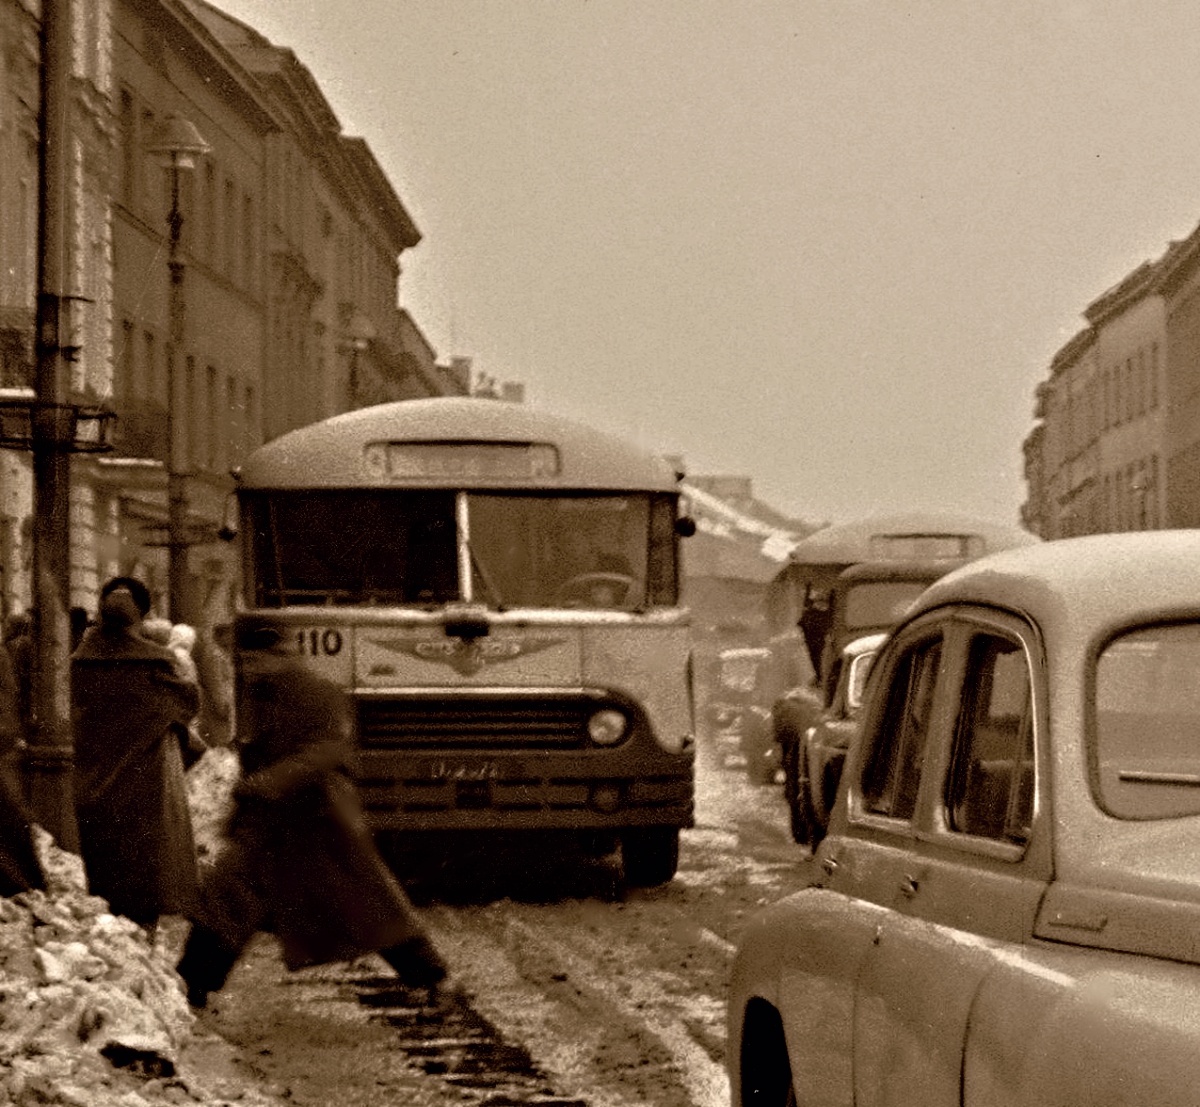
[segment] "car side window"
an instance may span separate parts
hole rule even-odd
[[[1023,845],[1027,843],[1030,835],[1035,793],[1031,678],[1024,651],[1018,642],[988,632],[973,636],[967,651],[967,666],[955,729],[950,771],[947,781],[946,807],[952,831]]]
[[[892,674],[881,725],[862,778],[863,808],[870,813],[901,819],[911,819],[915,808],[942,651],[942,639],[937,637],[916,644],[901,656]]]

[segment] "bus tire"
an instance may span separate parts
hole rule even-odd
[[[679,851],[679,827],[647,827],[626,830],[622,834],[622,857],[625,880],[628,885],[635,887],[647,887],[666,883],[673,879],[678,869]]]

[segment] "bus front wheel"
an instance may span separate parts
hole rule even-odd
[[[666,883],[673,879],[678,869],[679,851],[679,827],[648,827],[625,830],[622,835],[622,858],[626,883],[631,886],[640,887],[652,886]]]

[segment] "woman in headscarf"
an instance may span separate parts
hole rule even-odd
[[[196,685],[178,677],[171,651],[144,638],[138,630],[150,607],[149,591],[134,578],[117,577],[102,588],[98,623],[87,631],[72,658],[72,718],[75,747],[75,796],[81,851],[91,893],[107,899],[114,913],[127,916],[153,934],[160,915],[188,915],[195,904],[197,875],[194,842],[186,795],[180,738],[199,708]]]

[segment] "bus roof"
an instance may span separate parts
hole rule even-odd
[[[334,489],[397,487],[476,489],[527,488],[626,491],[678,491],[678,474],[665,459],[573,420],[537,411],[523,404],[480,398],[449,397],[392,402],[352,411],[289,432],[253,451],[238,473],[241,489]]]

